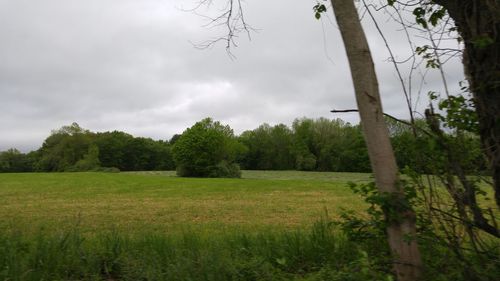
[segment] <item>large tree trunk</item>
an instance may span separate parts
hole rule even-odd
[[[404,195],[398,184],[398,171],[396,161],[390,141],[387,127],[384,120],[377,79],[369,47],[356,10],[353,0],[331,0],[335,16],[342,35],[350,66],[354,85],[356,98],[371,164],[375,177],[376,184],[380,193],[389,193],[394,200],[404,200]],[[405,209],[398,219],[391,218],[386,213],[388,242],[394,258],[394,270],[398,281],[413,281],[419,279],[421,270],[421,259],[416,240],[407,237],[415,237],[415,214],[413,210]]]
[[[475,99],[476,109],[479,119],[479,129],[483,147],[489,160],[494,182],[496,204],[500,207],[500,2],[496,0],[435,0],[434,2],[446,8],[453,19],[464,41],[465,46],[463,60],[466,75],[469,81],[471,91]]]

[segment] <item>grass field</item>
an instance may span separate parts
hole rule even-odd
[[[242,179],[213,179],[179,178],[172,172],[0,174],[0,280],[35,281],[44,280],[147,281],[197,280],[212,281],[271,281],[394,280],[390,275],[389,251],[384,237],[372,229],[368,239],[356,239],[324,217],[327,210],[329,218],[335,218],[341,209],[363,210],[365,206],[361,198],[353,194],[347,186],[347,182],[366,182],[371,179],[369,174],[336,173],[244,171]],[[425,269],[423,280],[436,281],[469,281],[466,275],[457,274],[464,266],[444,245],[423,239],[421,246]],[[496,259],[470,255],[469,260],[474,261],[483,280],[496,280],[500,273],[500,265]],[[486,257],[495,257],[499,249],[494,244]]]
[[[348,189],[346,182],[351,181],[369,181],[369,174],[300,172],[290,171],[243,171],[243,179],[213,179],[179,178],[172,172],[100,173],[64,173],[0,174],[0,227],[32,230],[42,227],[49,229],[59,229],[76,225],[85,233],[92,233],[102,230],[118,230],[130,233],[147,231],[176,232],[187,229],[199,232],[224,232],[233,230],[242,231],[278,230],[308,227],[327,212],[334,218],[342,208],[357,209],[362,207],[361,200]]]

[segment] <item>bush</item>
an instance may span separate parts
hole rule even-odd
[[[235,159],[244,149],[243,145],[237,141],[231,128],[214,121],[210,118],[206,118],[184,131],[175,143],[172,149],[173,156],[176,163],[177,171],[177,176],[188,177],[240,177],[239,166],[234,163]]]
[[[209,168],[209,173],[208,177],[219,178],[223,177],[232,178],[240,178],[241,176],[241,171],[239,165],[234,163],[229,163],[225,161],[221,161],[220,163],[214,166]]]

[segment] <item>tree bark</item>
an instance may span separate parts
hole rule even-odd
[[[434,2],[446,8],[450,16],[454,20],[460,34],[464,41],[464,51],[463,62],[466,75],[470,85],[470,89],[473,95],[479,120],[479,132],[484,150],[488,158],[493,178],[496,204],[500,208],[500,2],[496,0],[435,0]]]
[[[369,47],[353,0],[331,0],[334,12],[344,43],[351,70],[354,87],[365,139],[377,187],[380,193],[386,193],[394,195],[395,200],[404,200],[404,195],[398,184],[398,170],[387,127],[384,120],[377,79]],[[394,259],[394,270],[398,281],[410,281],[419,280],[421,273],[421,258],[417,243],[414,238],[416,233],[415,220],[415,212],[411,209],[405,209],[397,220],[390,219],[386,212],[388,242]]]

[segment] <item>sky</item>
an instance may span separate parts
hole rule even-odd
[[[351,78],[339,31],[333,16],[325,16],[319,21],[314,18],[312,7],[316,4],[315,0],[294,1],[293,5],[287,0],[247,0],[244,4],[245,19],[254,29],[250,39],[243,33],[237,39],[238,47],[232,49],[233,58],[228,55],[222,43],[201,51],[196,44],[225,35],[224,28],[207,26],[207,16],[216,14],[225,0],[214,0],[214,6],[201,8],[195,13],[187,11],[196,5],[196,0],[0,0],[0,151],[14,147],[26,152],[39,148],[51,131],[74,122],[94,132],[118,130],[138,136],[167,140],[204,118],[211,117],[231,126],[237,134],[257,127],[263,123],[290,125],[295,118],[341,118],[352,123],[358,123],[357,113],[333,114],[329,110],[356,108]],[[369,18],[365,14],[363,21],[375,62],[385,112],[400,118],[408,118],[408,111],[402,91],[384,44]],[[387,15],[380,11],[376,15],[399,60],[405,58],[411,49],[399,26],[389,20]],[[442,91],[442,84],[437,71],[433,71],[422,86],[414,81],[414,106],[419,110],[426,106],[425,91]],[[452,88],[463,78],[462,68],[458,60],[446,64],[446,76]]]

